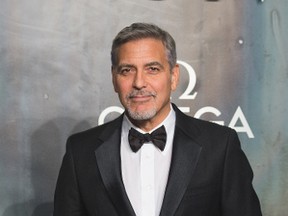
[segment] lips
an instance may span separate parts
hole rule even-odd
[[[155,93],[146,91],[135,91],[131,92],[128,96],[128,98],[132,100],[137,102],[137,101],[141,102],[146,101],[151,99],[152,96],[153,98],[157,95]]]
[[[153,96],[144,96],[140,95],[142,96],[134,96],[129,98],[136,102],[144,102],[148,100],[151,100],[149,99]]]

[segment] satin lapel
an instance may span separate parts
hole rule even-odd
[[[197,163],[201,150],[201,146],[194,142],[192,138],[180,128],[176,126],[173,147],[173,151],[170,171],[164,199],[162,206],[161,212],[160,216],[170,216],[174,215],[180,203],[190,181]]]
[[[134,216],[135,214],[127,195],[122,181],[121,174],[120,148],[121,125],[115,129],[110,131],[109,135],[104,136],[106,140],[99,146],[95,152],[96,156],[97,163],[100,171],[103,182],[112,201],[120,214],[124,216]]]

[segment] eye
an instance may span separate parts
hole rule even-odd
[[[130,73],[131,71],[132,73],[132,69],[131,68],[123,67],[124,68],[120,68],[118,71],[118,73],[122,75],[126,75]]]
[[[149,72],[152,73],[156,73],[160,71],[160,69],[159,68],[154,66],[150,66],[148,69]]]

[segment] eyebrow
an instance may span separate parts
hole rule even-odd
[[[132,64],[124,63],[125,64],[121,64],[116,67],[116,70],[119,71],[123,68],[135,68],[135,69],[137,68],[136,65]],[[162,69],[164,69],[164,66],[160,63],[156,61],[151,62],[147,63],[143,66],[146,67],[153,66],[157,66],[161,68]]]
[[[126,67],[127,68],[136,68],[136,66],[132,64],[128,64],[124,63],[125,64],[121,64],[116,67],[116,71],[118,71],[118,73],[121,69]]]
[[[164,66],[160,63],[156,61],[152,62],[150,62],[146,64],[145,63],[145,67],[154,66],[158,66],[162,69],[164,69]]]

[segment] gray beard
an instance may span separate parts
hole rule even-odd
[[[154,108],[148,111],[138,112],[131,111],[129,108],[127,110],[129,117],[133,119],[134,120],[148,120],[152,118],[156,115],[156,109]]]

